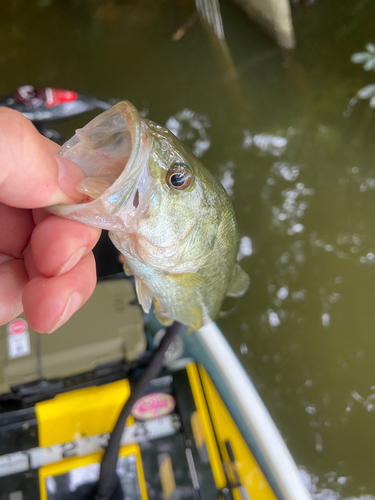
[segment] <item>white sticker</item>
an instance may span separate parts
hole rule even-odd
[[[31,353],[30,346],[30,339],[29,332],[25,330],[25,332],[15,335],[12,334],[8,335],[8,355],[9,359],[11,359],[27,355]]]
[[[72,441],[45,447],[32,448],[24,452],[17,452],[6,455],[0,456],[0,477],[24,470],[32,469],[36,469],[48,464],[59,462],[67,457],[83,456],[103,450],[107,446],[109,438],[109,433],[104,433],[85,437]],[[181,425],[179,417],[175,414],[170,415],[143,422],[136,422],[132,425],[125,427],[121,441],[121,445],[125,445],[131,443],[141,443],[150,440],[159,439],[179,432]]]
[[[17,452],[0,457],[0,466],[1,476],[4,476],[28,470],[29,466],[29,462],[28,457],[25,453],[21,452]]]

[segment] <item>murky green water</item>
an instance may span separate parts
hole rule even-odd
[[[194,5],[188,1],[113,2],[40,0],[36,2],[8,0],[0,3],[0,95],[13,91],[20,84],[63,87],[95,95],[102,99],[128,99],[156,121],[167,124],[201,155],[205,164],[222,180],[233,200],[240,224],[242,265],[251,276],[252,284],[245,298],[225,301],[224,308],[229,314],[218,322],[251,375],[298,464],[306,469],[318,490],[316,499],[375,499],[375,413],[375,111],[362,101],[345,114],[350,100],[363,85],[375,82],[375,75],[350,62],[350,56],[375,39],[374,23],[375,5],[369,0],[319,0],[311,7],[301,6],[293,11],[298,48],[292,53],[283,53],[226,0],[222,2],[224,26],[243,95],[236,95],[236,86],[216,57],[198,23],[178,42],[171,41],[172,34],[189,18]],[[59,129],[68,137],[88,116],[61,125]]]

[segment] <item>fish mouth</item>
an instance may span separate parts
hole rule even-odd
[[[87,177],[77,185],[77,190],[85,194],[85,199],[80,203],[72,205],[55,205],[47,209],[54,214],[75,220],[104,229],[114,229],[123,227],[123,221],[116,215],[132,194],[135,183],[143,163],[140,158],[142,127],[142,120],[137,110],[131,103],[125,101],[119,103],[96,117],[82,128],[77,130],[75,135],[60,148],[58,154],[78,164],[85,173]]]

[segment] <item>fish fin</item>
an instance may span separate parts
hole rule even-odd
[[[169,317],[159,310],[154,309],[156,310],[154,312],[158,321],[162,326],[166,326],[166,327],[170,326],[174,323],[174,319]]]
[[[124,261],[123,268],[125,273],[128,277],[133,275],[133,274],[125,260]]]
[[[145,313],[148,313],[150,309],[152,303],[153,295],[151,291],[149,289],[142,281],[138,276],[135,276],[136,292],[137,292],[138,300],[142,307]]]
[[[168,315],[163,308],[160,303],[159,299],[156,297],[154,297],[154,313],[156,317],[160,324],[167,327],[172,325],[174,321],[174,319],[169,316]]]
[[[195,316],[195,320],[190,325],[189,323],[188,329],[185,335],[189,335],[194,331],[201,327],[203,323],[202,318],[202,312],[201,307],[197,306],[194,306],[190,308],[190,310],[193,316]]]
[[[236,264],[234,268],[232,277],[228,287],[226,295],[232,297],[240,297],[245,293],[249,286],[250,282],[250,278],[245,271],[241,268],[239,264]]]

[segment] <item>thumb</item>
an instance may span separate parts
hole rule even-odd
[[[64,203],[76,203],[83,199],[84,195],[78,192],[75,187],[86,176],[80,167],[74,163],[50,151],[48,143],[35,128],[31,122],[18,112],[4,107],[0,109],[0,202],[19,208],[35,208]]]

